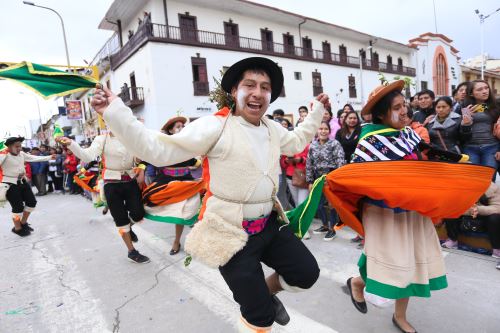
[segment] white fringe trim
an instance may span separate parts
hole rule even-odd
[[[35,207],[33,207],[25,206],[24,209],[24,211],[31,213],[32,212],[35,210]]]
[[[305,291],[307,289],[305,289],[287,284],[283,277],[280,274],[278,277],[281,287],[286,291],[294,293],[301,292]]]

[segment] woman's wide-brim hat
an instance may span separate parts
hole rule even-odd
[[[222,88],[228,93],[230,94],[232,89],[238,82],[241,76],[246,70],[253,69],[262,69],[267,73],[271,81],[271,103],[278,98],[282,90],[284,78],[282,71],[276,63],[268,58],[258,57],[251,57],[242,60],[232,65],[224,74],[221,83]]]
[[[5,146],[9,146],[17,142],[21,142],[21,143],[26,139],[23,137],[9,137],[5,142]]]
[[[398,80],[386,85],[381,85],[374,89],[369,95],[368,100],[361,112],[362,115],[370,114],[373,107],[375,105],[385,96],[390,93],[394,91],[402,91],[405,85],[405,80]]]
[[[182,122],[185,126],[188,122],[189,124],[189,118],[182,116],[177,116],[170,118],[163,126],[161,129],[161,130],[168,134],[168,129],[178,122]]]

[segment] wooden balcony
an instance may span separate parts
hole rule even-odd
[[[141,87],[128,87],[127,89],[123,89],[123,86],[122,89],[119,95],[118,95],[127,106],[133,109],[134,108],[138,106],[140,106],[144,104],[144,99],[143,88]]]
[[[208,96],[209,94],[209,82],[193,81],[194,92],[194,96]]]
[[[111,66],[114,71],[117,68],[138,50],[142,46],[149,41],[206,47],[211,48],[237,51],[302,60],[355,68],[359,68],[359,64],[360,58],[332,53],[327,54],[320,50],[298,47],[271,42],[263,42],[262,40],[244,37],[228,36],[222,33],[218,33],[199,30],[195,30],[157,24],[152,24],[148,25],[143,25],[118,52],[111,56]],[[414,68],[379,62],[374,63],[370,60],[363,60],[363,69],[383,72],[408,76],[415,76],[416,72]]]

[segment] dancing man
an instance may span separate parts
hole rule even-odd
[[[82,148],[74,141],[65,137],[60,137],[55,140],[64,145],[86,164],[96,160],[100,156],[103,166],[104,190],[106,201],[117,228],[128,250],[128,258],[132,261],[138,263],[149,263],[149,258],[141,254],[135,249],[133,242],[139,241],[136,235],[132,230],[132,224],[142,221],[145,213],[141,198],[141,188],[138,186],[144,182],[144,165],[135,168],[135,161],[134,157],[120,142],[111,132],[110,134],[102,135],[96,137],[89,148]]]
[[[312,254],[284,223],[278,222],[278,216],[287,221],[276,195],[277,191],[280,154],[292,155],[302,151],[316,133],[329,100],[327,94],[320,94],[312,103],[311,112],[294,131],[288,131],[279,124],[264,117],[269,105],[278,98],[283,87],[283,74],[277,64],[267,58],[253,57],[238,61],[226,71],[220,84],[233,102],[232,108],[223,108],[214,116],[203,117],[189,124],[179,134],[169,135],[146,129],[119,98],[106,89],[96,91],[92,101],[93,108],[101,114],[118,139],[135,155],[155,165],[172,165],[200,155],[206,156],[203,167],[204,177],[209,186],[200,217],[200,221],[187,236],[185,248],[193,257],[212,267],[218,267],[240,308],[242,316],[238,326],[241,332],[269,332],[274,321],[284,326],[289,320],[288,314],[275,294],[282,290],[295,292],[310,288],[319,277],[319,268]],[[274,269],[275,273],[265,278],[261,262]]]
[[[22,237],[28,236],[34,231],[28,222],[28,218],[35,208],[37,202],[31,188],[26,176],[25,162],[46,162],[53,158],[53,156],[37,156],[26,153],[22,151],[22,147],[23,137],[10,137],[5,142],[6,150],[0,152],[0,181],[3,186],[2,192],[6,188],[6,198],[9,202],[12,208],[12,218],[14,225],[12,232]]]

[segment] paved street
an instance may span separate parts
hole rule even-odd
[[[126,251],[109,215],[104,216],[86,200],[79,196],[48,195],[39,199],[39,207],[30,220],[36,232],[23,240],[10,232],[11,225],[8,205],[0,210],[0,218],[3,222],[0,232],[0,332],[234,332],[238,309],[218,272],[194,261],[187,269],[183,266],[184,252],[172,257],[168,255],[174,232],[173,225],[151,222],[134,227],[140,241],[136,247],[153,261],[146,265],[138,265],[127,261]],[[370,306],[368,314],[363,315],[355,310],[343,289],[346,279],[356,273],[356,263],[360,253],[349,241],[353,234],[343,229],[333,242],[324,242],[317,234],[305,242],[315,255],[321,267],[321,278],[310,291],[298,294],[281,294],[281,298],[293,319],[287,327],[276,327],[275,332],[397,332],[391,322],[392,307],[381,309]],[[495,269],[494,260],[489,257],[459,251],[445,252],[450,287],[433,295],[431,299],[413,299],[409,308],[409,319],[419,332],[459,332],[500,333],[500,271]]]

